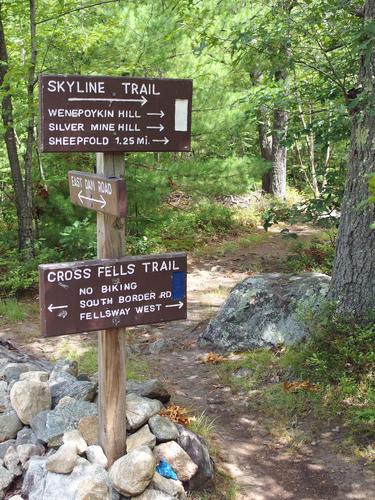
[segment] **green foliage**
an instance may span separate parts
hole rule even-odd
[[[307,341],[291,347],[271,350],[261,349],[242,354],[238,360],[224,362],[218,369],[222,376],[235,387],[249,391],[249,403],[262,411],[284,423],[287,428],[298,419],[309,418],[312,422],[310,429],[315,433],[320,433],[325,426],[341,420],[354,443],[366,454],[366,448],[375,435],[375,374],[374,370],[375,362],[375,323],[363,326],[346,317],[339,316],[332,305],[327,303],[320,309],[319,314],[310,313],[306,316],[307,326],[311,333]],[[248,370],[244,376],[235,377],[239,368],[244,368]]]
[[[4,319],[6,321],[15,322],[19,321],[23,321],[27,317],[27,313],[23,304],[22,306],[17,300],[11,299],[12,300],[8,300],[0,301],[0,319]]]
[[[289,272],[295,272],[295,273],[307,271],[321,272],[330,275],[332,270],[333,262],[335,254],[335,242],[334,238],[329,240],[318,238],[314,238],[309,244],[299,243],[301,242],[295,244],[292,255],[288,256],[285,262],[285,270]]]
[[[82,220],[76,220],[69,226],[65,227],[63,231],[60,234],[60,245],[65,257],[67,258],[72,259],[87,259],[94,258],[96,254],[96,227],[87,217]]]

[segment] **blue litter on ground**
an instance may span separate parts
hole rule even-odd
[[[171,467],[165,459],[161,459],[157,467],[156,468],[156,472],[157,472],[162,476],[166,478],[176,480],[178,479],[176,474],[172,467]]]

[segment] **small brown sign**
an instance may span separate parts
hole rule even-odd
[[[138,78],[122,77],[42,75],[39,80],[41,125],[40,130],[41,150],[45,152],[61,152],[84,151],[100,152],[133,151],[190,151],[191,112],[192,100],[192,80]]]
[[[118,178],[109,178],[94,174],[90,174],[77,171],[68,171],[68,177],[71,202],[76,205],[105,213],[122,218],[126,218],[127,204],[127,199],[124,179]]]
[[[43,336],[54,336],[168,321],[185,319],[187,314],[186,291],[187,258],[185,253],[166,254],[85,261],[59,264],[39,265],[41,330]]]

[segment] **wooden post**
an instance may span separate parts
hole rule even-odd
[[[117,328],[114,324],[114,329],[100,331],[98,341],[99,383],[99,404],[98,408],[99,418],[99,435],[100,443],[107,457],[109,466],[116,460],[125,454],[126,432],[125,393],[126,389],[125,374],[125,351],[124,328]],[[124,256],[125,244],[125,221],[116,217],[98,212],[97,217],[97,258],[118,258]],[[108,176],[114,176],[119,177],[124,175],[124,153],[97,153],[97,174]]]

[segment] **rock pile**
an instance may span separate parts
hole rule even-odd
[[[31,360],[10,363],[8,358],[0,358],[0,500],[8,493],[7,498],[37,500],[113,500],[131,498],[148,499],[185,499],[187,491],[194,489],[207,489],[213,486],[213,467],[205,442],[191,431],[158,414],[171,397],[158,379],[141,382],[129,381],[126,406],[127,454],[119,459],[108,469],[107,459],[98,442],[97,385],[95,378],[82,380],[77,379],[77,366],[72,362],[60,361],[53,366],[45,365],[45,370]],[[155,470],[161,459],[165,459],[177,475],[177,480],[165,478]],[[15,495],[9,498],[9,491]]]

